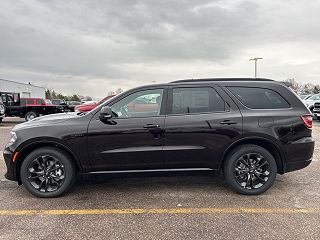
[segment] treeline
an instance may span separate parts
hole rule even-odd
[[[79,101],[83,100],[87,101],[91,101],[93,99],[89,96],[85,96],[87,97],[81,96],[74,94],[70,96],[64,95],[60,93],[57,93],[53,90],[48,89],[45,91],[45,95],[46,99],[63,99],[67,101]]]
[[[318,94],[320,91],[320,85],[318,84],[307,83],[303,84],[304,83],[299,83],[294,79],[288,79],[284,82],[286,82],[286,85],[293,89],[296,93],[303,94]]]

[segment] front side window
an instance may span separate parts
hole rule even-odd
[[[263,88],[249,87],[229,87],[228,89],[240,100],[242,104],[249,108],[254,109],[276,109],[289,108],[290,106],[288,102],[278,93],[270,89]]]
[[[219,94],[211,87],[205,87],[201,88],[173,88],[172,109],[172,114],[184,114],[199,113],[214,112],[225,111],[226,104]]]
[[[154,89],[152,90],[146,90],[134,93],[122,99],[111,106],[112,111],[115,113],[115,117],[124,118],[141,117],[145,117],[160,116],[161,105],[163,96],[163,89]]]

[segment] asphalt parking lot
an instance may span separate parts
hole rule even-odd
[[[319,141],[317,141],[314,159],[310,166],[302,170],[284,175],[279,175],[273,187],[263,195],[257,196],[242,196],[231,191],[220,178],[209,173],[157,173],[140,175],[136,174],[100,175],[81,177],[68,195],[55,199],[41,199],[33,197],[22,187],[13,182],[4,179],[5,167],[1,151],[0,171],[0,239],[320,239],[320,164],[319,160],[320,148]],[[22,121],[17,118],[7,118],[4,123],[0,125],[0,151],[4,148],[5,143],[9,140],[9,132],[14,125]],[[315,121],[314,132],[314,138],[320,141],[320,124]]]

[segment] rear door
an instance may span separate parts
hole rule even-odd
[[[219,87],[207,85],[195,86],[177,85],[170,87],[168,95],[168,111],[165,124],[165,135],[164,152],[165,166],[168,168],[210,168],[214,169],[219,168],[221,159],[224,151],[232,142],[240,138],[242,134],[242,117],[238,108],[228,95]]]

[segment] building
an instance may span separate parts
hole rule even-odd
[[[45,98],[45,88],[28,84],[12,81],[10,80],[0,79],[0,92],[19,93],[21,98],[31,98],[29,97],[36,98]]]

